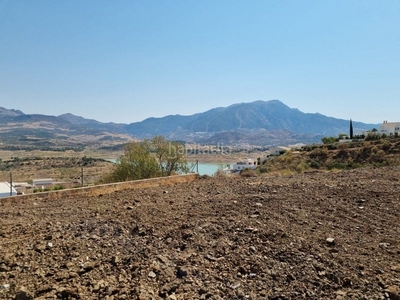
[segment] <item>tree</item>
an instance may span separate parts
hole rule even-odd
[[[189,169],[186,159],[186,153],[185,148],[183,144],[179,142],[169,141],[165,140],[165,138],[161,136],[157,136],[152,139],[152,144],[155,155],[158,161],[159,166],[162,176],[169,176],[175,173],[188,173]]]
[[[117,182],[150,178],[157,177],[161,175],[157,160],[151,153],[151,142],[146,140],[142,142],[134,142],[130,143],[125,146],[124,153],[117,161],[116,166],[113,172],[105,178],[105,182]]]
[[[325,137],[320,140],[324,143],[322,144],[332,144],[338,141],[338,139],[334,137]]]
[[[145,140],[141,142],[134,142],[127,144],[124,150],[124,154],[117,160],[116,166],[112,173],[103,179],[104,182],[116,182],[150,178],[162,176],[169,176],[178,173],[187,173],[189,170],[186,160],[185,149],[181,143],[167,141],[164,137],[157,136],[150,140]]]
[[[350,121],[350,139],[353,139],[353,126],[351,118]]]
[[[371,132],[367,132],[367,137],[366,135],[365,140],[369,141],[370,140],[379,140],[381,137],[376,131],[372,130]]]

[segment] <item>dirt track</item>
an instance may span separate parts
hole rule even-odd
[[[98,197],[67,198],[51,201],[34,200],[0,203],[0,298],[9,299],[55,299],[308,299],[400,299],[400,184],[399,179],[400,167],[356,170],[337,173],[312,173],[287,177],[225,178],[202,178],[190,183],[172,187],[124,191]]]

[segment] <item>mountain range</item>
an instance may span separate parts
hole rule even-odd
[[[111,142],[125,142],[134,138],[140,139],[153,137],[155,135],[162,135],[169,139],[180,140],[188,142],[198,142],[208,144],[223,143],[227,145],[242,144],[263,145],[261,146],[305,142],[319,142],[321,137],[332,135],[336,136],[340,133],[349,133],[349,121],[330,117],[317,113],[304,113],[297,109],[288,107],[279,100],[260,101],[241,103],[225,107],[214,108],[208,111],[187,116],[177,115],[171,115],[159,118],[148,118],[142,121],[128,124],[118,123],[104,123],[94,120],[85,118],[68,113],[57,116],[51,116],[35,114],[24,114],[21,110],[0,108],[0,135],[2,144],[28,140],[50,145],[87,144],[98,144],[106,141]],[[354,132],[368,130],[378,126],[377,124],[369,124],[353,121]]]

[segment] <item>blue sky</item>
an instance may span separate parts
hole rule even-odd
[[[0,0],[0,106],[22,110],[26,113],[57,115],[67,112],[105,122],[131,123],[153,116],[157,117],[173,114],[186,115],[236,103],[278,99],[290,107],[306,112],[371,123],[379,123],[385,120],[400,122],[400,1],[337,0],[309,1],[176,0],[106,1]]]

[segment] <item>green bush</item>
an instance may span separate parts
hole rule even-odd
[[[263,165],[259,166],[256,170],[257,172],[261,174],[266,173],[268,173],[268,168],[266,166]]]
[[[324,143],[322,144],[332,144],[337,142],[338,140],[337,138],[330,136],[332,137],[325,137],[320,140]]]
[[[329,144],[331,145],[327,145],[327,150],[336,150],[337,148],[337,144]]]
[[[61,185],[57,185],[53,187],[53,190],[61,190],[65,188]]]
[[[344,150],[346,149],[342,149],[338,151],[334,157],[336,159],[343,160],[347,160],[348,158],[348,151]]]
[[[334,161],[334,162],[331,163],[327,166],[328,170],[337,169],[348,169],[347,163]]]
[[[311,161],[309,165],[311,166],[309,167],[316,169],[320,169],[322,167],[322,163],[318,161],[314,160],[312,161]]]
[[[316,148],[309,153],[309,157],[312,158],[326,159],[327,155],[328,157],[328,152],[327,148]]]
[[[37,188],[33,190],[33,193],[44,192],[51,191],[51,189],[49,188],[39,189],[41,188]]]
[[[369,141],[378,140],[382,137],[377,133],[375,132],[369,132],[365,138],[365,140]]]

